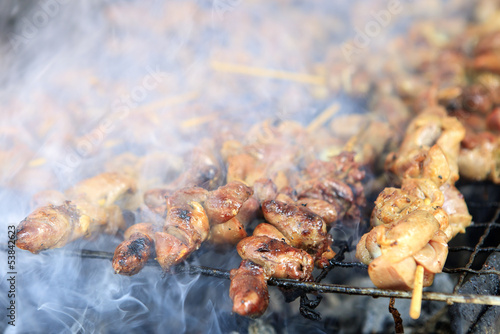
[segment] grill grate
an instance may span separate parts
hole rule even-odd
[[[465,251],[472,252],[465,267],[457,268],[443,268],[443,272],[449,274],[460,274],[459,280],[455,286],[454,294],[446,293],[424,292],[422,300],[437,301],[451,303],[469,303],[491,305],[500,305],[500,296],[468,295],[461,295],[455,292],[463,283],[467,274],[481,275],[492,274],[500,275],[500,271],[495,269],[477,270],[471,268],[479,252],[491,253],[500,251],[499,247],[480,247],[493,228],[500,226],[497,222],[500,216],[500,208],[498,208],[493,219],[487,223],[475,223],[466,230],[487,226],[476,247],[460,246],[449,248],[450,252],[460,252]],[[341,293],[353,295],[366,295],[376,297],[398,298],[411,299],[412,293],[404,291],[396,291],[373,288],[363,288],[323,283],[319,283],[332,270],[336,267],[349,268],[358,268],[367,269],[367,265],[357,262],[343,262],[337,257],[343,257],[344,253],[352,248],[352,244],[344,243],[336,257],[330,261],[331,265],[320,273],[314,282],[300,282],[295,280],[270,278],[268,285],[289,289],[301,290],[306,293],[316,292],[321,293]],[[196,266],[188,264],[180,264],[173,269],[173,274],[201,275],[225,279],[229,279],[229,271],[202,266]],[[106,260],[112,261],[113,254],[109,252],[86,250],[79,251],[65,251],[65,255]],[[150,260],[147,265],[160,267],[155,261]]]
[[[457,292],[459,288],[463,285],[467,273],[482,274],[489,274],[489,273],[493,274],[500,275],[500,272],[496,270],[483,270],[475,271],[471,270],[471,266],[472,266],[477,256],[480,252],[481,247],[486,239],[489,235],[492,229],[492,225],[498,220],[500,213],[500,208],[497,208],[494,217],[487,223],[484,231],[471,254],[465,268],[459,268],[461,269],[457,272],[461,272],[457,283],[454,288],[454,292]],[[498,251],[499,249],[497,248],[493,251]]]
[[[480,294],[465,294],[459,293],[459,289],[463,286],[467,278],[493,274],[500,276],[500,270],[483,265],[488,255],[500,251],[497,240],[490,241],[494,238],[494,230],[500,227],[500,201],[488,201],[487,197],[484,202],[467,201],[467,192],[465,192],[466,200],[474,221],[463,236],[452,241],[449,248],[449,260],[442,272],[449,275],[458,275],[457,282],[454,287],[453,293],[435,292],[423,292],[422,299],[428,301],[444,302],[448,304],[472,304],[496,306],[500,306],[500,296]],[[388,298],[411,299],[413,292],[387,290],[326,283],[321,282],[334,268],[355,268],[367,270],[367,266],[361,263],[344,261],[344,255],[355,248],[352,237],[348,240],[336,240],[335,247],[339,250],[335,258],[330,261],[330,266],[322,271],[316,278],[314,282],[300,282],[295,280],[270,278],[268,285],[281,288],[288,302],[300,297],[300,311],[304,317],[315,320],[321,319],[321,315],[314,310],[322,301],[322,294],[331,293]],[[229,271],[185,263],[177,266],[172,270],[172,274],[202,275],[222,279],[229,279]],[[99,259],[111,261],[114,253],[89,250],[78,251],[58,250],[66,255],[87,258]],[[429,319],[427,325],[437,322],[437,315]],[[147,265],[160,267],[155,261],[150,260]],[[489,209],[488,219],[480,220]],[[485,190],[481,187],[473,187],[473,191]],[[444,314],[447,308],[446,304],[439,314]],[[463,265],[453,265],[453,262],[466,263]],[[315,298],[309,299],[308,294],[314,294]],[[475,237],[479,237],[476,242],[469,240]],[[492,196],[496,196],[496,189]],[[390,314],[395,314],[393,309]],[[477,262],[482,260],[482,264]]]

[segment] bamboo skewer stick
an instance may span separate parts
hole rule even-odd
[[[324,77],[315,75],[278,70],[256,67],[244,65],[234,64],[216,61],[211,61],[210,65],[213,70],[223,72],[239,74],[251,76],[285,80],[308,84],[319,85],[323,86],[326,85],[326,81]]]
[[[314,132],[326,122],[340,110],[340,106],[338,103],[334,103],[326,109],[320,114],[317,117],[313,119],[311,123],[308,125],[306,130],[310,133]]]
[[[142,112],[151,112],[163,107],[181,104],[190,101],[194,99],[199,95],[199,91],[192,91],[181,95],[168,97],[140,106],[138,106],[135,110]]]
[[[412,319],[418,319],[420,316],[421,310],[422,296],[424,269],[421,265],[417,265],[417,270],[416,268],[414,287],[411,301],[409,314]]]
[[[185,129],[201,125],[209,122],[214,121],[219,117],[219,113],[215,112],[207,115],[201,116],[196,117],[188,119],[182,122],[181,123],[181,127]]]

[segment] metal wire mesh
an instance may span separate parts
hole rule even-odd
[[[500,207],[493,218],[489,223],[483,224],[473,224],[469,229],[484,225],[487,226],[475,248],[465,246],[455,247],[450,247],[450,252],[471,251],[469,259],[465,267],[457,268],[444,268],[442,272],[450,274],[460,274],[459,279],[455,287],[454,294],[427,292],[423,292],[423,300],[438,301],[450,303],[471,303],[491,305],[500,305],[500,296],[469,295],[460,295],[455,292],[461,286],[467,274],[474,274],[478,275],[493,274],[500,275],[500,271],[492,269],[488,270],[475,270],[470,268],[475,259],[477,254],[481,252],[486,252],[488,253],[500,251],[498,247],[492,247],[482,248],[480,247],[492,229],[492,226],[500,224],[493,223],[500,217]],[[272,286],[301,290],[306,293],[314,292],[325,293],[342,293],[354,295],[367,295],[375,297],[400,298],[410,299],[412,295],[411,292],[395,291],[373,288],[362,288],[331,284],[320,283],[321,279],[316,278],[316,282],[300,282],[295,280],[271,278],[268,283]],[[204,275],[218,278],[229,279],[229,271],[201,266],[194,266],[187,264],[183,264],[174,268],[172,274]],[[113,253],[88,250],[68,252],[66,255],[107,260],[112,261]],[[330,261],[330,266],[325,272],[331,271],[334,267],[351,268],[362,268],[367,269],[367,265],[357,262],[342,262],[334,259]],[[159,266],[155,261],[149,261],[148,265]],[[343,252],[337,254],[343,254],[350,247],[346,247]],[[319,277],[325,276],[322,272]]]
[[[476,242],[466,244],[450,245],[449,250],[449,258],[463,258],[465,253],[470,253],[465,264],[456,266],[447,265],[443,269],[443,273],[451,275],[459,275],[453,293],[433,292],[423,292],[422,300],[442,302],[449,304],[458,303],[490,305],[500,306],[500,296],[493,295],[461,294],[457,292],[469,275],[487,275],[491,274],[500,275],[500,271],[494,268],[485,268],[482,263],[477,263],[480,256],[484,258],[490,254],[499,251],[498,241],[492,246],[485,243],[488,238],[494,236],[493,231],[500,227],[500,202],[487,200],[482,202],[468,201],[468,205],[475,220],[474,211],[479,212],[486,210],[495,210],[487,221],[475,221],[466,231],[465,236],[473,234],[480,236]],[[320,303],[322,298],[321,294],[330,293],[336,293],[352,295],[390,298],[411,299],[413,292],[387,290],[375,288],[368,288],[326,283],[320,283],[334,268],[356,268],[367,269],[366,265],[361,263],[344,261],[344,254],[355,248],[352,239],[337,241],[336,246],[338,250],[336,257],[330,261],[330,265],[317,276],[314,282],[301,282],[296,280],[271,278],[267,283],[271,286],[275,286],[293,292],[293,299],[300,297],[300,310],[302,315],[311,319],[320,319],[320,314],[314,310]],[[223,279],[229,279],[229,271],[184,263],[173,268],[171,274],[203,275]],[[68,255],[89,258],[101,259],[111,261],[113,254],[108,252],[84,250],[80,251],[64,251]],[[159,266],[156,262],[152,260],[148,262],[148,266]],[[307,295],[311,293],[315,295],[315,299],[309,299]]]

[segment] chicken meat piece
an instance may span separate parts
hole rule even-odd
[[[191,203],[169,209],[162,231],[155,233],[154,237],[157,260],[164,271],[168,271],[172,266],[179,263],[201,246],[201,243],[207,239],[210,230],[208,218],[201,204],[192,201]]]
[[[233,303],[233,312],[243,316],[252,317],[257,317],[262,315],[267,309],[269,302],[269,294],[267,284],[267,280],[263,268],[248,260],[243,260],[238,269],[234,269],[230,271],[230,277],[231,281],[229,295]]]
[[[348,226],[353,226],[361,221],[361,213],[360,209],[366,205],[366,200],[362,183],[366,173],[362,170],[360,165],[355,160],[355,154],[352,152],[343,152],[335,156],[331,157],[329,161],[324,161],[316,160],[309,164],[303,172],[303,177],[301,182],[296,186],[298,199],[310,198],[323,200],[334,205],[337,212],[337,220],[341,221]]]
[[[210,234],[209,241],[214,244],[223,246],[224,245],[229,245],[234,246],[240,241],[248,236],[245,227],[237,217],[233,217],[228,221],[224,223],[211,226],[210,230]]]
[[[138,223],[130,227],[125,231],[124,238],[125,239],[115,250],[112,265],[115,273],[123,275],[130,276],[137,274],[145,265],[149,259],[154,253],[154,235],[159,229],[158,227],[150,223]]]
[[[307,281],[311,279],[314,266],[313,258],[306,252],[291,246],[280,240],[263,236],[251,236],[240,241],[237,246],[238,253],[242,259],[249,260],[263,268],[266,277],[287,278],[296,279]]]
[[[468,179],[476,181],[486,180],[490,180],[497,184],[500,183],[500,137],[487,132],[475,135],[469,133],[462,143],[458,160],[461,175]]]
[[[434,274],[441,272],[448,254],[447,237],[442,231],[437,230],[431,238],[424,244],[425,238],[418,238],[419,240],[410,243],[408,252],[403,248],[399,247],[397,241],[404,240],[392,236],[387,239],[384,235],[388,231],[382,226],[378,226],[368,233],[363,235],[357,246],[356,253],[356,257],[369,266],[367,270],[372,281],[378,288],[402,290],[411,290],[414,285],[415,272],[417,264],[424,266],[424,286],[430,286],[433,281]],[[404,255],[412,253],[411,257]],[[430,216],[427,216],[431,222]],[[380,243],[382,239],[382,246]],[[382,251],[386,248],[385,252]]]
[[[327,226],[322,218],[307,208],[301,205],[290,204],[273,200],[262,203],[262,208],[265,219],[282,233],[289,240],[291,246],[305,250],[316,258],[321,256],[322,253],[326,251],[332,242],[332,237],[327,232]]]
[[[176,206],[192,202],[204,203],[206,199],[208,192],[206,189],[195,186],[178,189],[179,190],[174,191],[164,188],[157,188],[149,190],[144,193],[144,202],[151,211],[161,216],[165,217],[167,212],[170,207]]]
[[[377,243],[381,249],[381,255],[387,258],[392,262],[398,262],[405,258],[414,254],[423,248],[439,230],[439,224],[432,214],[426,211],[420,210],[415,210],[400,220],[395,222],[390,225],[382,225],[375,228],[377,235]]]
[[[254,220],[260,210],[260,205],[255,197],[249,197],[242,205],[237,215],[224,223],[218,224],[212,224],[211,228],[209,241],[219,246],[228,245],[236,245],[239,241],[248,236],[245,229],[248,224]]]
[[[327,178],[341,180],[346,183],[353,185],[363,180],[365,176],[365,172],[362,170],[360,165],[355,160],[355,154],[352,152],[345,152],[345,151],[332,157],[327,161],[315,160],[308,165],[304,171],[304,178],[309,179],[318,179]]]
[[[399,290],[411,290],[414,285],[414,279],[417,266],[415,259],[412,257],[407,257],[402,261],[395,263],[389,261],[384,257],[379,257],[370,262],[368,268],[368,272],[371,280],[376,287],[384,289]],[[425,281],[423,286],[427,286],[430,284],[425,284]]]
[[[256,226],[254,230],[252,235],[255,236],[267,236],[267,237],[275,239],[280,240],[288,244],[290,244],[290,242],[277,228],[270,224],[266,223],[260,223],[260,224]]]
[[[199,203],[203,205],[207,198],[209,192],[203,188],[199,187],[188,187],[186,188],[182,188],[177,190],[170,195],[166,199],[166,204],[167,210],[173,207],[191,203],[191,202],[195,202]]]
[[[65,195],[67,199],[62,205],[51,205],[43,206],[35,210],[17,226],[17,240],[16,245],[20,248],[36,253],[48,249],[61,247],[74,240],[102,231],[113,234],[126,225],[120,208],[114,203],[123,199],[135,192],[135,181],[129,177],[113,173],[103,173],[79,183],[67,191]],[[60,203],[63,197],[57,196],[56,200]]]
[[[298,198],[303,200],[304,198],[322,200],[333,205],[339,219],[343,218],[354,203],[354,195],[351,188],[345,183],[341,181],[330,179],[315,179],[301,183],[297,186]]]
[[[278,193],[277,187],[271,179],[260,179],[256,181],[255,181],[253,185],[254,195],[258,201],[260,203],[261,203],[267,200],[274,200],[276,197]]]
[[[320,199],[308,198],[302,198],[295,203],[301,205],[307,208],[313,212],[321,217],[327,225],[327,227],[332,226],[338,219],[338,215],[335,206],[332,204]]]
[[[158,188],[154,188],[156,189],[151,189],[145,192],[143,196],[144,204],[154,213],[164,217],[167,211],[167,204],[166,199],[173,193],[167,189]]]
[[[242,183],[237,181],[233,181],[209,193],[204,204],[205,209],[210,222],[212,225],[219,224],[226,222],[237,215],[245,201],[247,201],[253,194],[253,190],[249,187]]]
[[[91,218],[83,213],[74,205],[69,202],[59,206],[50,205],[39,208],[34,211],[18,225],[16,234],[17,238],[16,244],[19,248],[30,251],[35,254],[47,249],[60,248],[68,243],[84,236],[88,236],[91,232]],[[93,227],[99,224],[92,224]]]
[[[472,217],[469,213],[468,209],[463,196],[456,187],[448,184],[443,184],[440,188],[444,196],[444,203],[442,207],[448,216],[449,228],[442,229],[446,234],[449,240],[450,240],[459,233],[465,233],[465,228],[469,226],[472,221]]]
[[[65,192],[66,195],[70,200],[79,202],[82,201],[86,202],[92,205],[97,205],[103,207],[109,206],[113,204],[124,197],[125,194],[133,194],[137,191],[136,181],[131,177],[117,173],[103,173],[93,177],[82,181]]]
[[[423,266],[426,272],[435,274],[441,272],[447,258],[448,252],[448,245],[447,243],[449,239],[447,235],[442,231],[437,231],[429,242],[421,250],[414,254],[413,255],[414,260],[415,258],[416,263]]]
[[[169,189],[177,189],[189,187],[201,187],[208,190],[216,189],[223,182],[222,167],[220,159],[215,153],[217,151],[214,143],[210,140],[204,138],[193,151],[190,157],[186,163],[185,171],[169,184]]]
[[[459,178],[457,161],[460,144],[465,135],[465,129],[462,125],[456,118],[446,116],[446,112],[443,108],[434,107],[424,111],[411,122],[407,129],[405,138],[402,143],[398,152],[390,154],[387,158],[386,164],[386,168],[395,174],[399,179],[420,177],[422,173],[421,168],[423,167],[420,162],[424,161],[428,154],[436,153],[437,159],[440,155],[437,149],[429,153],[429,149],[435,145],[441,150],[447,162],[446,165],[436,163],[435,165],[444,167],[448,169],[450,174],[449,179],[443,179],[453,184]],[[444,178],[442,174],[436,173],[436,178],[440,175]]]

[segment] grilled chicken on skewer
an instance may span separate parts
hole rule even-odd
[[[241,261],[241,263],[239,268],[231,270],[230,275],[231,282],[230,286],[229,295],[233,302],[233,312],[242,315],[256,317],[261,316],[267,309],[269,302],[269,296],[266,277],[263,268],[248,260]]]
[[[156,258],[163,270],[167,271],[173,266],[181,262],[189,255],[200,247],[202,242],[207,239],[209,232],[209,225],[208,218],[201,204],[196,202],[191,202],[187,204],[171,207],[168,212],[163,231],[155,233],[154,237],[156,254]]]
[[[137,274],[144,266],[154,253],[154,235],[160,228],[151,223],[138,223],[130,227],[125,231],[124,236],[125,240],[115,250],[112,264],[116,274],[117,273],[129,276]]]
[[[305,250],[314,257],[318,257],[327,250],[332,241],[331,235],[327,233],[327,228],[326,224],[321,217],[317,215],[307,208],[301,205],[290,204],[274,200],[270,201],[266,201],[262,204],[262,208],[265,219],[276,228],[290,241],[290,245]]]
[[[252,236],[244,239],[238,243],[237,250],[243,260],[239,268],[231,271],[230,297],[233,301],[233,311],[243,316],[254,317],[260,316],[266,311],[268,304],[267,280],[272,277],[283,278],[292,278],[306,281],[311,279],[314,265],[312,256],[303,250],[297,249],[289,245],[289,241],[275,226],[265,223],[261,223],[255,228]]]
[[[466,226],[470,225],[471,219],[462,197],[453,185],[458,177],[457,164],[459,145],[465,133],[463,127],[456,121],[452,120],[437,108],[423,113],[410,123],[406,137],[398,154],[388,157],[388,165],[401,180],[401,188],[387,188],[382,191],[375,203],[371,221],[374,228],[363,236],[357,246],[356,256],[369,267],[368,271],[373,283],[381,288],[408,290],[413,288],[416,268],[420,264],[424,269],[424,279],[423,286],[431,285],[435,274],[441,271],[448,253],[447,242],[459,232],[463,232]]]
[[[121,210],[115,203],[129,194],[135,193],[135,182],[132,178],[115,173],[104,173],[83,181],[66,191],[66,200],[63,204],[57,205],[50,204],[37,209],[21,222],[17,228],[17,240],[16,245],[20,248],[36,253],[46,249],[59,248],[76,239],[90,235],[95,232],[103,230],[109,233],[115,233],[120,228],[124,228],[124,221]]]

